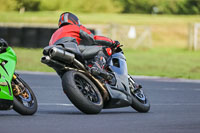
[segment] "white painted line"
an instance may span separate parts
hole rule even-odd
[[[200,106],[200,103],[159,103],[157,104],[150,104],[153,106]],[[72,104],[58,103],[40,103],[37,105],[42,106],[63,106],[70,107],[74,107],[74,105]]]
[[[56,72],[39,72],[25,71],[21,71],[17,70],[16,72],[20,74],[27,74],[40,75],[57,75]]]
[[[159,106],[200,106],[200,103],[173,103],[165,104],[162,103],[158,104],[152,104],[150,105]]]
[[[40,103],[37,105],[42,106],[66,106],[70,107],[75,106],[73,104],[69,104],[59,103]]]
[[[141,76],[133,75],[132,77],[136,79],[150,79],[158,81],[169,82],[178,82],[193,83],[200,83],[200,80],[189,79],[177,78],[170,78],[166,77],[152,76]]]
[[[175,88],[163,88],[163,90],[170,91],[175,91],[179,89]]]
[[[150,79],[159,81],[168,82],[181,82],[196,83],[200,83],[200,80],[185,79],[179,78],[169,78],[165,77],[153,76],[143,76],[137,75],[133,75],[132,74],[133,78],[138,79]],[[16,72],[20,74],[26,74],[41,75],[57,75],[56,72],[39,72],[25,71],[21,71],[17,70]]]

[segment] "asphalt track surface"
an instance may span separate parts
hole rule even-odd
[[[82,113],[72,105],[63,92],[61,86],[61,81],[58,76],[54,74],[32,73],[31,74],[25,73],[21,73],[21,77],[31,86],[37,98],[39,104],[37,113],[32,116],[21,116],[12,110],[8,111],[0,111],[0,133],[200,133],[200,81],[172,79],[152,78],[135,77],[136,81],[143,85],[145,91],[151,103],[151,109],[149,113],[138,113],[130,107],[123,108],[102,110],[101,114],[95,115],[86,115]]]

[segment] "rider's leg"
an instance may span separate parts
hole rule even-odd
[[[110,73],[106,72],[104,68],[106,64],[108,57],[108,56],[105,52],[103,48],[102,50],[100,50],[96,56],[94,58],[94,63],[91,69],[91,73],[95,76],[99,76],[103,77],[103,78],[108,80],[112,79],[112,75]]]
[[[88,67],[88,69],[94,77],[95,76],[99,76],[104,77],[102,78],[109,80],[107,79],[111,79],[110,73],[106,72],[104,68],[106,64],[107,60],[109,56],[109,54],[107,52],[106,48],[102,46],[96,46],[94,45],[90,46],[80,45],[78,46],[83,56],[83,58],[91,63],[92,67]]]

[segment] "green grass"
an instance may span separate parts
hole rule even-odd
[[[200,20],[199,15],[156,15],[136,14],[128,14],[104,13],[75,13],[79,18],[83,24],[105,24],[109,23],[126,24],[147,25],[163,25],[180,24],[184,24],[194,22],[199,22]],[[0,12],[0,22],[4,22],[29,23],[57,23],[59,16],[62,12],[63,11],[53,11],[51,12],[45,11],[41,12],[26,12],[22,14],[21,14],[17,12]]]
[[[87,14],[77,13],[77,15],[80,19],[83,24],[114,24],[137,25],[146,25],[151,27],[152,35],[153,48],[149,50],[145,50],[141,49],[136,50],[125,48],[125,54],[127,57],[129,73],[136,75],[143,75],[158,76],[178,78],[200,79],[200,52],[198,51],[195,52],[186,50],[187,45],[188,41],[188,27],[190,23],[200,22],[200,15],[161,15],[127,14],[111,14],[91,13]],[[53,24],[57,25],[58,18],[61,12],[27,12],[23,14],[19,14],[18,12],[0,12],[0,23],[20,23],[45,24],[43,25]],[[31,49],[13,48],[16,52],[18,59],[17,70],[40,71],[49,72],[54,70],[39,62],[42,55],[42,49]]]
[[[158,76],[176,78],[177,78],[200,79],[200,52],[196,52],[188,51],[184,49],[180,49],[172,48],[167,49],[155,48],[157,49],[146,50],[142,50],[124,49],[125,54],[127,59],[129,73],[135,75],[141,75]],[[40,59],[42,56],[42,49],[28,49],[14,48],[18,58],[17,68],[15,69],[19,70],[34,71],[53,72],[53,69],[52,69],[41,63],[40,64]]]
[[[187,47],[188,41],[188,29],[189,24],[197,22],[200,22],[200,15],[156,15],[134,14],[122,14],[106,13],[108,14],[100,13],[77,13],[77,15],[80,19],[82,24],[114,24],[135,25],[143,25],[148,26],[151,28],[153,45],[155,46],[172,47],[174,46],[183,48]],[[22,14],[20,14],[17,12],[0,12],[0,22],[6,23],[10,22],[15,23],[29,23],[36,24],[41,23],[45,25],[52,24],[53,24],[57,25],[59,16],[62,12],[61,11],[57,12],[56,11],[52,12],[44,11],[42,12],[26,12]]]
[[[42,53],[43,50],[41,49],[35,49],[19,48],[13,48],[17,56],[17,61],[16,70],[34,71],[51,72],[52,70],[51,68],[46,65],[41,63],[40,60],[43,54]]]
[[[129,71],[131,74],[140,75],[159,76],[164,77],[181,78],[196,79],[200,79],[200,52],[194,52],[183,49],[171,49],[173,48],[167,49],[163,49],[157,48],[159,49],[153,49],[148,51],[138,50],[125,50],[125,54],[127,58]]]

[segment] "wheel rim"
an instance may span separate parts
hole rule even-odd
[[[78,75],[75,75],[75,83],[78,88],[83,95],[90,101],[97,104],[98,103],[100,102],[98,95],[92,85],[85,80],[85,79]]]
[[[146,102],[146,98],[142,90],[137,90],[133,92],[135,93],[134,94],[137,99],[141,102],[145,104]]]
[[[19,94],[15,95],[14,95],[18,101],[22,103],[23,105],[27,107],[31,107],[35,105],[34,104],[35,102],[31,93],[26,85],[27,84],[25,84],[19,79],[18,79],[21,84],[23,84],[23,87],[18,85],[15,85],[19,87],[18,88]]]
[[[138,99],[141,103],[146,104],[147,102],[146,97],[143,91],[144,90],[138,89],[136,89],[136,87],[133,81],[131,80],[133,79],[129,79],[129,85],[131,93],[134,97]]]
[[[19,95],[19,97],[20,97],[22,101],[27,102],[31,102],[32,101],[32,97],[29,91],[26,89],[24,93],[27,93],[28,97],[23,97],[25,96]]]
[[[31,94],[27,88],[26,87],[26,91],[25,89],[26,92],[29,96],[30,97],[26,98],[20,95],[19,96],[24,106],[28,107],[32,107],[34,105],[34,101]]]

